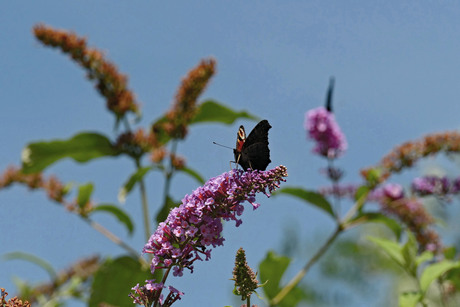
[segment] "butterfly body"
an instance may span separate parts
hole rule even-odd
[[[234,150],[234,155],[236,163],[240,164],[244,170],[250,169],[257,170],[265,170],[269,163],[271,162],[270,157],[270,152],[268,146],[268,131],[271,127],[267,120],[261,120],[247,137],[243,126],[240,126],[237,135],[236,147]]]

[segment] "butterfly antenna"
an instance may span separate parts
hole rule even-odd
[[[216,145],[226,148],[230,149],[234,149],[228,146],[223,145],[213,141],[213,144]]]

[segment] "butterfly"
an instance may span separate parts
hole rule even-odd
[[[255,170],[265,170],[269,163],[271,162],[270,157],[270,151],[268,147],[268,130],[272,127],[267,120],[261,120],[250,133],[246,139],[245,127],[241,125],[238,131],[237,136],[236,148],[233,150],[236,163],[241,165],[244,170],[250,169]]]

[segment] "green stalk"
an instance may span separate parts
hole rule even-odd
[[[335,231],[323,245],[309,261],[305,265],[287,285],[269,302],[269,306],[274,306],[280,303],[291,290],[298,285],[298,284],[303,278],[309,270],[320,258],[328,249],[332,244],[338,236],[344,229],[339,225]]]
[[[163,196],[164,194],[164,199],[163,204],[167,204],[167,197],[168,199],[171,184],[171,180],[174,173],[174,168],[171,156],[170,157],[169,166],[165,170],[165,182]],[[177,150],[177,139],[173,139],[172,141],[171,150],[171,155],[175,155],[175,154]]]
[[[145,259],[140,256],[137,251],[130,246],[110,231],[98,223],[94,221],[89,218],[83,218],[90,226],[105,236],[110,240],[124,249],[130,254],[132,255],[139,260],[141,264],[149,266]]]
[[[150,216],[147,198],[147,196],[144,179],[142,178],[139,182],[141,197],[144,224],[145,242],[149,240],[151,233]],[[140,160],[136,158],[136,164],[137,170],[140,170],[141,168]]]
[[[297,286],[304,277],[311,267],[319,260],[341,233],[351,226],[356,226],[356,223],[352,224],[348,222],[355,214],[364,205],[367,195],[368,194],[364,194],[356,201],[353,207],[349,210],[345,216],[342,221],[338,220],[336,229],[327,240],[313,256],[297,274],[289,282],[269,303],[270,307],[279,304],[292,289]]]

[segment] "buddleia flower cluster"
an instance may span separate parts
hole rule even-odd
[[[153,255],[151,266],[152,274],[158,269],[165,269],[164,281],[172,269],[174,276],[182,276],[185,268],[193,272],[193,265],[196,260],[209,260],[211,256],[211,248],[223,245],[224,239],[222,235],[223,226],[222,221],[235,221],[237,228],[242,222],[240,218],[244,210],[243,204],[246,200],[256,209],[259,205],[255,199],[256,193],[264,193],[267,197],[273,191],[279,187],[280,182],[285,181],[284,177],[287,177],[287,169],[283,166],[279,166],[271,170],[265,171],[256,170],[252,171],[232,170],[209,180],[191,194],[185,196],[180,206],[171,210],[166,220],[160,224],[155,232],[144,247],[143,252]],[[157,287],[160,283],[150,286]]]
[[[456,178],[452,179],[447,177],[429,176],[425,176],[423,177],[418,177],[413,180],[411,188],[414,193],[421,196],[427,196],[431,195],[440,196],[445,196],[457,194],[460,192],[460,178]]]
[[[335,159],[345,152],[347,148],[347,142],[345,136],[336,121],[334,114],[323,107],[318,107],[320,108],[313,109],[307,112],[305,118],[305,128],[307,131],[308,137],[314,140],[317,143],[312,151],[329,159]]]

